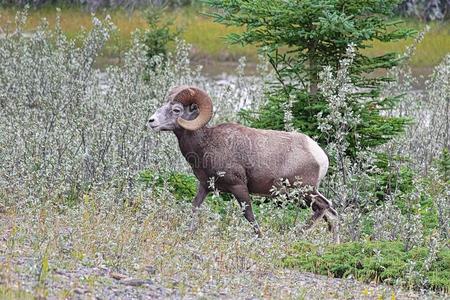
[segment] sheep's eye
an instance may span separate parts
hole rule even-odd
[[[182,111],[178,108],[173,108],[173,112],[178,114],[179,113]]]

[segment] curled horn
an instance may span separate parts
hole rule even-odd
[[[202,127],[207,124],[212,117],[213,113],[213,109],[212,102],[209,96],[202,90],[198,88],[194,87],[184,86],[179,86],[181,87],[174,88],[169,95],[172,99],[181,103],[184,105],[189,105],[194,103],[198,105],[199,115],[193,120],[186,120],[179,117],[177,120],[178,124],[183,128],[192,131],[196,130]]]

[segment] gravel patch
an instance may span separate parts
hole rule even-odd
[[[409,291],[375,283],[367,284],[351,279],[327,278],[329,277],[287,269],[281,269],[276,273],[259,274],[259,281],[253,283],[261,290],[261,295],[253,295],[254,287],[242,286],[240,291],[224,291],[220,293],[208,293],[208,286],[202,291],[195,293],[188,290],[181,293],[177,288],[176,280],[171,288],[165,287],[151,278],[155,273],[152,267],[147,267],[148,278],[134,278],[123,272],[117,272],[105,267],[79,265],[73,268],[56,267],[48,271],[45,279],[40,281],[39,276],[40,271],[36,259],[19,257],[13,259],[0,256],[0,287],[7,287],[13,290],[24,291],[34,296],[38,290],[45,290],[48,299],[70,298],[75,299],[187,299],[206,298],[229,299],[298,298],[298,294],[305,299],[446,299],[446,295],[440,295],[428,292]],[[268,285],[280,287],[277,291],[264,289]],[[248,277],[252,275],[250,271],[246,271]]]

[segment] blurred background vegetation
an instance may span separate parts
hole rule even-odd
[[[57,14],[61,15],[63,31],[71,38],[77,37],[82,29],[88,30],[92,28],[91,13],[95,13],[100,18],[109,15],[118,29],[105,47],[99,62],[100,66],[112,63],[120,63],[120,56],[131,46],[132,34],[137,30],[145,31],[148,37],[161,35],[161,39],[166,40],[168,49],[173,50],[175,46],[174,37],[178,36],[193,46],[191,52],[191,59],[195,62],[202,63],[212,75],[234,69],[236,60],[240,57],[245,56],[250,64],[257,62],[258,56],[256,47],[249,45],[243,47],[239,45],[230,45],[224,38],[231,33],[242,33],[242,28],[230,27],[217,23],[205,15],[211,9],[202,4],[201,1],[177,0],[164,1],[160,0],[41,0],[1,0],[0,5],[0,23],[4,26],[9,23],[13,24],[17,8],[26,5],[30,6],[27,28],[31,30],[45,17],[53,27]],[[419,45],[411,62],[415,75],[430,74],[431,67],[439,63],[449,50],[450,40],[450,21],[449,23],[450,0],[430,1],[412,1],[406,0],[399,6],[396,15],[405,22],[402,26],[420,31],[428,24],[431,28],[425,37],[424,41]],[[372,47],[365,50],[367,55],[380,55],[385,52],[403,52],[407,46],[413,42],[413,38],[389,43],[373,42]],[[58,14],[56,7],[62,9]]]

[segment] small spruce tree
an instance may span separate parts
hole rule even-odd
[[[352,43],[356,51],[355,57],[349,73],[353,84],[359,89],[349,96],[354,111],[362,120],[351,129],[354,134],[348,134],[348,155],[354,159],[358,150],[363,150],[383,144],[402,131],[408,120],[404,118],[384,116],[382,112],[396,104],[400,97],[381,98],[380,93],[383,83],[390,79],[376,71],[389,69],[399,64],[402,60],[395,52],[373,57],[366,55],[363,50],[369,47],[373,41],[390,42],[406,38],[412,35],[415,31],[399,28],[399,21],[390,21],[393,12],[399,1],[395,0],[227,0],[204,0],[214,11],[210,14],[215,21],[226,25],[244,27],[244,32],[228,35],[229,40],[236,44],[254,44],[266,55],[275,72],[277,80],[268,95],[268,102],[258,112],[244,111],[243,116],[250,126],[282,130],[284,126],[284,109],[288,101],[292,101],[292,125],[297,130],[318,138],[319,143],[324,143],[325,139],[318,128],[318,113],[326,114],[330,111],[318,88],[319,74],[325,66],[329,66],[336,72],[340,62],[345,56],[348,45]]]
[[[143,37],[143,42],[147,47],[147,57],[150,59],[157,55],[162,57],[161,58],[165,61],[168,51],[168,47],[170,42],[174,42],[181,32],[178,28],[174,31],[171,31],[170,28],[174,23],[172,19],[169,19],[164,15],[165,7],[150,6],[146,11],[145,14],[148,23],[148,27],[145,31]]]

